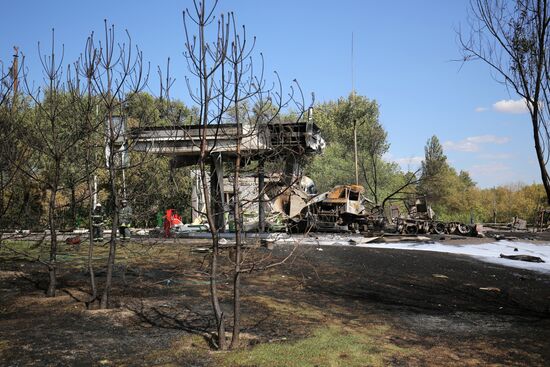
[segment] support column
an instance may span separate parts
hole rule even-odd
[[[211,203],[211,208],[215,223],[216,226],[219,232],[225,232],[225,216],[224,218],[225,210],[224,200],[223,179],[224,174],[222,158],[221,154],[212,154],[211,170],[210,177]]]
[[[294,154],[290,154],[286,156],[285,165],[284,176],[285,183],[289,186],[300,182],[296,180],[302,175],[302,163],[298,157]]]
[[[190,173],[192,180],[191,202],[192,222],[196,222],[194,221],[201,216],[202,212],[204,212],[204,201],[201,188],[202,186],[200,179],[200,171],[193,169]]]
[[[259,227],[259,232],[265,232],[265,204],[263,199],[264,197],[264,191],[265,185],[264,178],[265,180],[264,165],[264,161],[260,158],[258,165],[258,191],[259,195],[258,199]]]

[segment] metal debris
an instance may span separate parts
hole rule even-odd
[[[479,290],[491,292],[501,292],[501,289],[496,287],[480,287]]]
[[[527,255],[508,255],[500,254],[500,257],[503,258],[513,260],[524,261],[529,262],[540,263],[544,263],[545,261],[539,257],[535,256]]]

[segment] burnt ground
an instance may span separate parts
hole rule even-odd
[[[387,365],[435,366],[448,365],[462,366],[491,365],[550,366],[550,275],[484,263],[465,256],[438,253],[334,246],[319,247],[309,246],[299,249],[294,257],[284,264],[264,272],[246,276],[243,280],[243,332],[245,348],[273,341],[291,342],[307,337],[316,328],[335,324],[350,328],[367,328],[385,325],[383,341],[414,353],[395,355],[386,361]],[[207,366],[224,364],[224,355],[212,351],[209,336],[214,327],[208,298],[205,254],[190,251],[193,246],[204,245],[204,241],[180,239],[176,242],[127,246],[120,249],[113,293],[114,304],[111,310],[88,310],[85,305],[88,289],[86,270],[82,259],[86,250],[66,249],[66,261],[61,270],[58,298],[44,298],[47,274],[42,266],[16,257],[0,257],[0,365],[12,366],[119,365],[139,366],[162,365]],[[231,277],[225,273],[221,278],[221,299],[227,315],[231,314]],[[276,246],[274,250],[258,249],[254,256],[275,260],[285,256],[292,249],[288,246]],[[107,248],[98,248],[98,281],[104,281],[101,256]]]

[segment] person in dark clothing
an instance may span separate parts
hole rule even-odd
[[[92,230],[93,240],[96,241],[103,241],[103,230],[104,220],[103,209],[100,203],[98,203],[95,207],[92,214]]]
[[[119,232],[122,240],[125,241],[130,239],[130,231],[132,212],[131,208],[128,204],[126,200],[121,201],[122,207],[119,213]]]

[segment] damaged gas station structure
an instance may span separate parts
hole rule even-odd
[[[232,222],[233,176],[225,171],[233,167],[238,153],[245,165],[252,168],[239,178],[239,197],[243,210],[243,230],[250,233],[285,232],[290,233],[331,232],[372,235],[439,235],[482,236],[480,226],[473,223],[467,224],[456,221],[446,222],[438,220],[425,198],[413,197],[398,204],[382,207],[368,198],[363,187],[356,184],[343,184],[323,193],[317,193],[314,182],[303,174],[303,160],[309,156],[322,153],[325,145],[321,130],[313,120],[313,108],[309,108],[305,121],[286,122],[276,121],[252,125],[228,123],[224,124],[151,127],[131,130],[127,135],[136,151],[172,157],[171,164],[173,168],[196,166],[201,158],[201,140],[205,141],[205,153],[210,171],[202,175],[198,169],[191,169],[192,183],[191,205],[192,209],[192,224],[182,224],[172,230],[181,233],[207,229],[205,222],[206,203],[210,202],[216,227],[221,233],[234,230]],[[274,172],[266,173],[266,165],[277,166]],[[207,190],[203,190],[202,176],[206,178]],[[205,200],[205,191],[210,200]]]
[[[200,223],[206,211],[205,204],[209,201],[217,228],[222,232],[228,229],[229,204],[233,196],[233,186],[225,173],[225,166],[234,164],[238,145],[241,159],[248,164],[255,163],[257,173],[244,176],[240,179],[241,197],[244,212],[254,213],[255,230],[263,231],[268,229],[266,217],[272,214],[273,206],[278,208],[279,214],[289,216],[297,214],[295,195],[301,195],[303,201],[311,195],[300,189],[300,183],[307,181],[302,178],[302,161],[305,156],[322,152],[325,146],[325,142],[317,125],[312,121],[312,110],[310,109],[307,122],[282,122],[253,125],[219,124],[206,127],[198,125],[167,127],[152,127],[130,131],[130,138],[133,142],[134,150],[173,157],[171,163],[173,168],[195,166],[201,158],[200,139],[205,134],[207,161],[211,171],[205,174],[211,200],[205,200],[200,172],[194,169],[191,173],[193,179],[192,196],[192,215],[194,223]],[[277,175],[265,176],[264,165],[280,161],[284,166]],[[278,203],[271,202],[273,197],[280,198]],[[282,197],[288,198],[286,203],[280,203]]]

